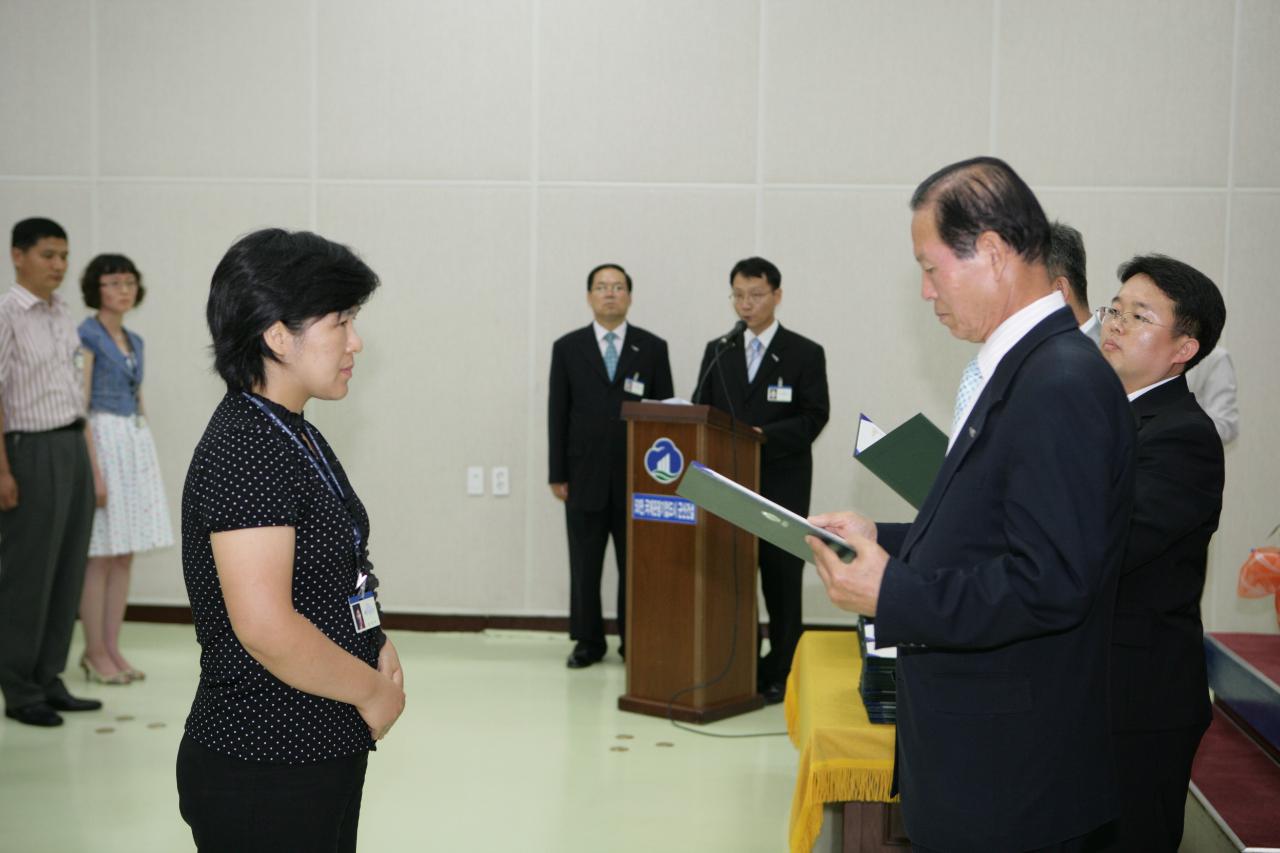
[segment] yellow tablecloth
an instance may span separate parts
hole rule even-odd
[[[857,634],[849,631],[810,631],[803,634],[797,648],[786,690],[784,707],[789,736],[801,754],[790,816],[789,841],[791,853],[809,853],[821,829],[824,803],[851,801],[890,801],[895,732],[893,725],[871,724],[857,690],[861,667]]]

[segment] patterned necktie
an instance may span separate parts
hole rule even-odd
[[[613,332],[608,332],[604,337],[607,345],[604,354],[604,359],[606,371],[610,382],[614,380],[616,373],[618,361],[618,352],[614,343],[617,339],[617,335]]]
[[[753,382],[758,371],[763,350],[763,346],[761,341],[758,337],[753,339],[749,347],[747,370],[748,381]]]
[[[951,432],[952,438],[956,435],[962,424],[964,416],[978,393],[982,378],[976,355],[966,366],[962,375],[956,398]]]

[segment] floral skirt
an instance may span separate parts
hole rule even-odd
[[[90,557],[107,556],[135,553],[172,545],[174,540],[154,443],[146,421],[134,417],[93,411],[90,418],[99,469],[105,482],[107,493],[106,506],[96,509],[88,553]]]

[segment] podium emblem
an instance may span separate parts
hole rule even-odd
[[[645,471],[657,482],[663,484],[669,484],[679,479],[684,467],[684,457],[673,441],[666,437],[659,437],[645,453],[644,460]]]

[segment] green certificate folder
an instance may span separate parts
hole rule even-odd
[[[942,465],[947,450],[948,436],[922,414],[917,414],[895,429],[885,433],[863,414],[860,419],[854,457],[886,484],[918,510],[924,501]]]

